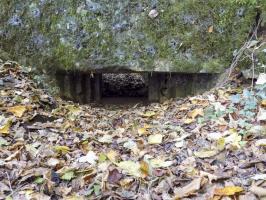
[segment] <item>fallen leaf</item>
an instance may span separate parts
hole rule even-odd
[[[20,106],[16,106],[8,108],[7,111],[12,113],[17,117],[21,118],[23,115],[27,110],[27,106],[22,105]]]
[[[99,162],[104,162],[107,158],[107,157],[104,153],[100,153],[99,158],[99,160],[98,158]]]
[[[8,141],[1,137],[0,138],[0,147],[5,146],[6,146],[10,143]]]
[[[123,170],[129,174],[137,177],[141,177],[140,164],[138,162],[134,162],[129,160],[130,161],[123,161],[117,164],[118,167]]]
[[[83,163],[90,163],[91,165],[95,165],[97,160],[98,160],[98,158],[96,154],[92,151],[89,151],[86,156],[83,156],[78,159],[78,162]]]
[[[258,113],[257,116],[257,120],[260,121],[266,121],[266,109],[262,108],[260,108]]]
[[[113,139],[112,135],[105,135],[101,137],[97,140],[102,143],[108,143],[106,144],[110,143],[108,144],[112,143]]]
[[[157,114],[153,111],[148,111],[142,114],[141,115],[141,116],[149,118],[153,117]]]
[[[30,144],[26,144],[28,145],[25,145],[27,153],[28,151],[29,153],[32,157],[36,157],[37,153],[38,155],[38,150],[33,146],[35,145]]]
[[[166,167],[170,167],[173,163],[173,161],[165,161],[161,159],[157,158],[156,159],[152,159],[149,161],[152,168],[157,168]]]
[[[219,132],[212,132],[207,135],[208,139],[212,141],[216,141],[220,139],[221,137],[222,139],[222,134]]]
[[[220,151],[224,150],[225,146],[225,139],[223,138],[219,138],[221,139],[218,139],[217,143],[216,141],[217,145],[217,149]]]
[[[217,188],[214,190],[214,194],[216,195],[223,196],[229,196],[237,194],[235,193],[239,193],[243,191],[244,191],[242,187],[236,186],[227,186],[223,188]]]
[[[200,171],[200,176],[203,177],[208,177],[209,181],[210,185],[214,179],[214,181],[218,180],[218,176],[208,173],[209,172]]]
[[[180,140],[182,141],[178,141],[175,143],[175,147],[180,148],[182,148],[183,147],[185,143],[184,140]]]
[[[126,178],[124,179],[123,179],[119,182],[122,188],[130,188],[130,187],[132,183],[133,181],[134,183],[134,179],[132,178]]]
[[[138,154],[139,150],[137,145],[134,141],[130,140],[126,142],[125,142],[123,146],[123,147],[128,149],[132,151],[134,154]]]
[[[199,190],[201,186],[201,182],[202,178],[197,178],[192,181],[192,182],[185,186],[181,188],[177,188],[174,190],[175,196],[174,200],[175,199],[176,200],[180,198],[186,197],[194,193]]]
[[[112,169],[114,170],[109,171],[108,178],[107,177],[108,182],[112,184],[116,184],[121,180],[123,176],[117,169]]]
[[[266,180],[266,174],[257,174],[253,176],[252,175],[251,179],[256,180]]]
[[[60,163],[60,160],[59,160],[55,158],[51,158],[47,161],[47,165],[50,167],[54,167]]]
[[[162,143],[163,135],[161,134],[156,134],[154,135],[150,135],[148,138],[148,143],[153,145],[154,144],[161,144]]]
[[[262,85],[266,83],[266,73],[261,73],[261,75],[260,73],[256,83],[258,85]]]
[[[24,146],[20,148],[20,149],[16,151],[8,157],[3,160],[7,162],[8,161],[10,161],[18,157],[21,153],[21,151],[24,147]]]
[[[194,119],[199,116],[204,116],[204,113],[203,108],[198,108],[200,109],[195,109],[192,111],[188,113],[188,117],[191,117],[189,118]]]
[[[70,196],[64,197],[64,200],[86,200],[86,198],[82,196],[80,196],[77,194],[73,194]]]
[[[35,192],[36,193],[33,193],[29,195],[26,195],[29,197],[26,199],[39,199],[44,200],[48,200],[52,199],[48,196],[44,194]]]
[[[266,188],[257,186],[254,184],[250,187],[250,189],[249,190],[256,195],[260,197],[265,197],[266,195]]]
[[[212,27],[211,25],[208,29],[208,33],[212,33],[214,29],[213,25]]]
[[[150,173],[150,169],[149,164],[145,161],[141,161],[140,164],[140,169],[144,177],[147,177]]]
[[[65,173],[64,173],[62,177],[61,175],[61,179],[64,180],[70,181],[71,180],[75,177],[75,175],[74,171],[69,171]]]
[[[190,118],[186,118],[184,121],[184,124],[191,124],[191,123],[195,122],[195,119]]]
[[[235,146],[239,148],[240,148],[239,142],[241,142],[242,138],[242,136],[237,133],[238,132],[233,130],[235,129],[231,129],[230,131],[231,133],[230,135],[224,138],[225,145],[226,144],[230,144]]]
[[[209,158],[214,156],[218,154],[218,151],[217,150],[213,150],[203,149],[204,150],[194,152],[194,155],[199,158]]]
[[[34,183],[39,184],[45,183],[44,182],[45,179],[41,177],[37,177],[34,181]]]
[[[67,116],[69,120],[73,121],[81,114],[82,110],[81,111],[80,107],[77,107],[73,105],[67,105],[66,108],[69,111]]]
[[[106,154],[107,157],[111,162],[116,163],[118,158],[118,153],[115,151],[112,150],[110,151]]]
[[[10,132],[10,128],[12,124],[12,120],[11,119],[7,119],[7,121],[6,119],[4,123],[1,127],[0,125],[0,133],[4,135],[8,135]]]
[[[147,128],[139,128],[138,130],[138,134],[141,135],[147,135],[148,133],[148,132]]]
[[[60,153],[65,154],[69,152],[70,150],[70,148],[66,146],[55,146],[54,148],[57,153]]]
[[[190,106],[189,108],[189,105],[183,105],[177,109],[180,111],[184,111],[189,110]]]
[[[266,139],[261,139],[257,141],[256,140],[255,146],[259,147],[260,146],[266,146]]]
[[[240,195],[239,198],[239,200],[258,200],[258,199],[253,193],[249,192],[248,193]]]
[[[264,107],[266,107],[266,99],[264,99],[263,101],[262,99],[261,105]]]

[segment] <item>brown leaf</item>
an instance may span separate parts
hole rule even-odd
[[[266,188],[257,186],[254,184],[250,187],[250,189],[249,190],[256,195],[260,197],[266,197]]]
[[[192,182],[185,186],[181,188],[176,188],[174,192],[175,192],[175,199],[177,199],[181,198],[186,197],[194,193],[199,190],[201,186],[201,182],[202,178],[197,178],[192,181]]]
[[[188,113],[188,117],[192,118],[193,119],[194,119],[199,116],[204,116],[204,113],[203,108],[197,108],[199,109],[194,109],[194,110]]]
[[[212,27],[211,25],[208,29],[208,33],[212,33],[214,29],[213,25]]]
[[[124,175],[120,173],[119,170],[115,169],[114,169],[110,171],[109,172],[108,179],[107,179],[109,183],[114,184],[120,183],[118,182],[121,180],[123,176]]]

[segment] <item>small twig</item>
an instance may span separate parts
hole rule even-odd
[[[261,19],[260,19],[257,24],[251,36],[248,40],[238,51],[235,56],[231,65],[230,66],[227,79],[221,84],[224,85],[229,79],[231,75],[237,64],[241,58],[244,53],[246,49],[248,49],[249,46],[251,41],[252,41],[254,37],[257,37],[257,32],[261,22]]]
[[[251,87],[252,91],[254,87],[255,71],[255,61],[256,63],[255,58],[255,51],[265,44],[266,44],[266,42],[262,42],[259,46],[253,48],[253,50],[251,54],[252,66],[252,83]]]
[[[11,184],[10,177],[7,171],[6,173],[9,185],[10,191],[11,189],[11,194],[12,196],[14,192]]]
[[[255,72],[255,61],[254,57],[255,47],[251,55],[252,63],[252,80],[251,89],[252,91],[254,86]]]

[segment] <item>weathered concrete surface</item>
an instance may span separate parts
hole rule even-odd
[[[58,68],[65,69],[89,71],[106,70],[115,71],[123,69],[137,71],[155,71],[196,73],[200,72],[209,73],[221,72],[227,67],[231,60],[233,51],[241,45],[248,35],[257,13],[253,6],[243,5],[237,5],[232,1],[202,0],[171,0],[167,1],[149,0],[66,0],[31,0],[27,1],[15,0],[2,0],[0,4],[0,48],[12,58],[37,67],[46,67],[53,70]]]
[[[122,82],[130,81],[121,74],[117,75],[123,77],[123,81],[121,79],[121,77],[114,77],[114,74],[105,74],[97,73],[92,75],[87,73],[82,73],[71,71],[61,71],[56,74],[56,78],[61,92],[61,96],[66,99],[81,103],[87,103],[94,102],[101,103],[104,98],[115,97],[137,97],[143,100],[145,97],[148,102],[161,102],[167,99],[178,97],[185,97],[185,96],[198,94],[210,89],[214,86],[220,74],[214,74],[198,73],[192,74],[170,73],[153,72],[151,73],[139,73],[135,81],[140,81],[133,84],[128,85]],[[113,80],[104,79],[112,77]],[[116,94],[114,95],[109,96],[108,93]],[[125,88],[128,86],[134,88]]]

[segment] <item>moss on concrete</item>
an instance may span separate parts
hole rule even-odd
[[[21,59],[26,60],[27,64],[55,69],[65,69],[91,71],[104,68],[125,69],[136,71],[165,71],[194,73],[203,72],[215,73],[223,71],[230,63],[233,51],[241,46],[248,36],[257,14],[256,5],[242,4],[235,4],[230,1],[204,0],[172,0],[168,1],[128,0],[93,0],[81,0],[71,1],[59,0],[55,1],[49,0],[33,0],[27,1],[11,0],[0,3],[0,48],[17,60]],[[149,13],[153,8],[160,14],[155,18],[150,18]]]

